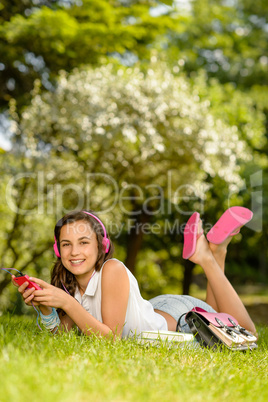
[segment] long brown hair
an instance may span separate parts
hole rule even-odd
[[[73,223],[79,221],[83,221],[87,222],[95,233],[97,238],[98,246],[98,254],[96,264],[94,269],[99,272],[104,262],[112,257],[114,251],[114,247],[107,232],[107,236],[110,241],[110,247],[107,255],[103,249],[102,241],[104,237],[104,232],[102,227],[100,223],[93,217],[85,213],[88,212],[92,214],[97,217],[97,215],[91,211],[84,210],[85,212],[81,211],[74,211],[67,214],[56,223],[54,234],[59,248],[59,241],[61,228],[65,225],[69,223]],[[74,275],[63,266],[60,256],[57,260],[55,263],[51,273],[51,284],[62,289],[66,288],[72,297],[73,296],[78,285],[77,281]]]

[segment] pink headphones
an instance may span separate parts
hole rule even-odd
[[[88,212],[84,211],[81,211],[86,214],[87,214],[92,217],[99,222],[103,230],[104,234],[103,241],[102,239],[103,250],[105,253],[106,255],[109,251],[110,247],[110,241],[107,237],[107,233],[105,228],[103,224],[100,220],[99,218],[98,218],[94,215]],[[55,236],[54,235],[55,242],[53,246],[56,256],[60,258],[61,257],[60,254],[57,241]]]

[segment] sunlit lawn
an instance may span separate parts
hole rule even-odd
[[[0,318],[1,360],[0,364],[1,384],[0,401],[18,401],[152,401],[181,401],[188,400],[199,401],[222,400],[239,401],[268,401],[268,328],[264,326],[258,327],[259,335],[259,348],[251,352],[213,352],[205,349],[171,348],[166,345],[148,347],[131,340],[112,342],[108,340],[81,336],[74,332],[53,336],[45,332],[40,332],[32,319],[25,317],[10,317],[6,315]]]

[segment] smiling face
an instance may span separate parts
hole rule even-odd
[[[82,220],[71,223],[65,225],[61,228],[59,241],[60,247],[61,261],[65,268],[69,271],[79,280],[84,279],[82,280],[88,281],[93,273],[98,256],[98,244],[96,235],[88,222]]]

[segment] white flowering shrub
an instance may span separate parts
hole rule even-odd
[[[239,160],[248,160],[250,156],[245,143],[241,140],[236,126],[229,126],[210,113],[210,102],[200,100],[197,87],[194,91],[184,76],[174,76],[164,64],[155,64],[144,72],[138,68],[121,68],[117,70],[112,64],[95,69],[78,70],[69,75],[64,72],[60,75],[55,92],[34,95],[31,106],[24,111],[21,124],[22,135],[28,150],[33,156],[44,152],[51,158],[57,156],[60,160],[73,161],[73,168],[79,173],[107,173],[119,183],[134,183],[140,186],[145,186],[152,183],[164,186],[167,180],[167,171],[173,171],[173,186],[188,184],[196,186],[208,177],[217,175],[230,184],[240,185]]]
[[[128,226],[132,219],[146,216],[144,231],[161,238],[165,233],[165,242],[153,251],[146,248],[137,266],[139,281],[146,286],[153,283],[154,288],[164,286],[166,279],[159,275],[159,261],[167,260],[172,279],[181,275],[181,267],[177,260],[180,250],[177,244],[163,256],[161,249],[169,242],[174,242],[173,217],[173,207],[179,203],[178,188],[186,189],[182,196],[187,196],[187,185],[191,186],[189,197],[193,196],[192,188],[196,197],[205,198],[205,191],[212,177],[218,176],[230,186],[240,186],[239,163],[251,158],[245,142],[241,140],[237,126],[230,126],[212,113],[209,100],[201,100],[197,89],[205,84],[192,86],[184,76],[174,76],[164,64],[154,63],[147,71],[137,68],[115,68],[112,64],[95,69],[76,70],[70,75],[62,71],[54,92],[40,93],[36,84],[31,104],[24,111],[18,125],[14,122],[14,131],[21,139],[20,145],[24,148],[28,171],[38,174],[38,184],[34,175],[32,180],[31,197],[27,197],[27,204],[33,205],[31,212],[35,211],[45,219],[48,215],[59,218],[69,209],[90,208],[101,214],[109,233],[117,243],[117,256],[123,260],[129,253],[124,244],[129,243],[132,249],[139,250],[141,243],[133,240],[140,232],[133,233],[133,227]],[[153,226],[147,230],[146,224],[149,213],[155,214],[158,226]],[[169,211],[160,208],[161,200],[173,204]],[[161,212],[170,214],[168,222],[161,219]],[[87,180],[88,175],[95,175],[93,184]],[[176,256],[169,261],[175,248]],[[107,181],[97,174],[107,175]],[[10,111],[15,118],[15,107]],[[17,197],[15,187],[13,197]],[[147,259],[150,254],[151,262]],[[148,277],[148,268],[151,273]]]

